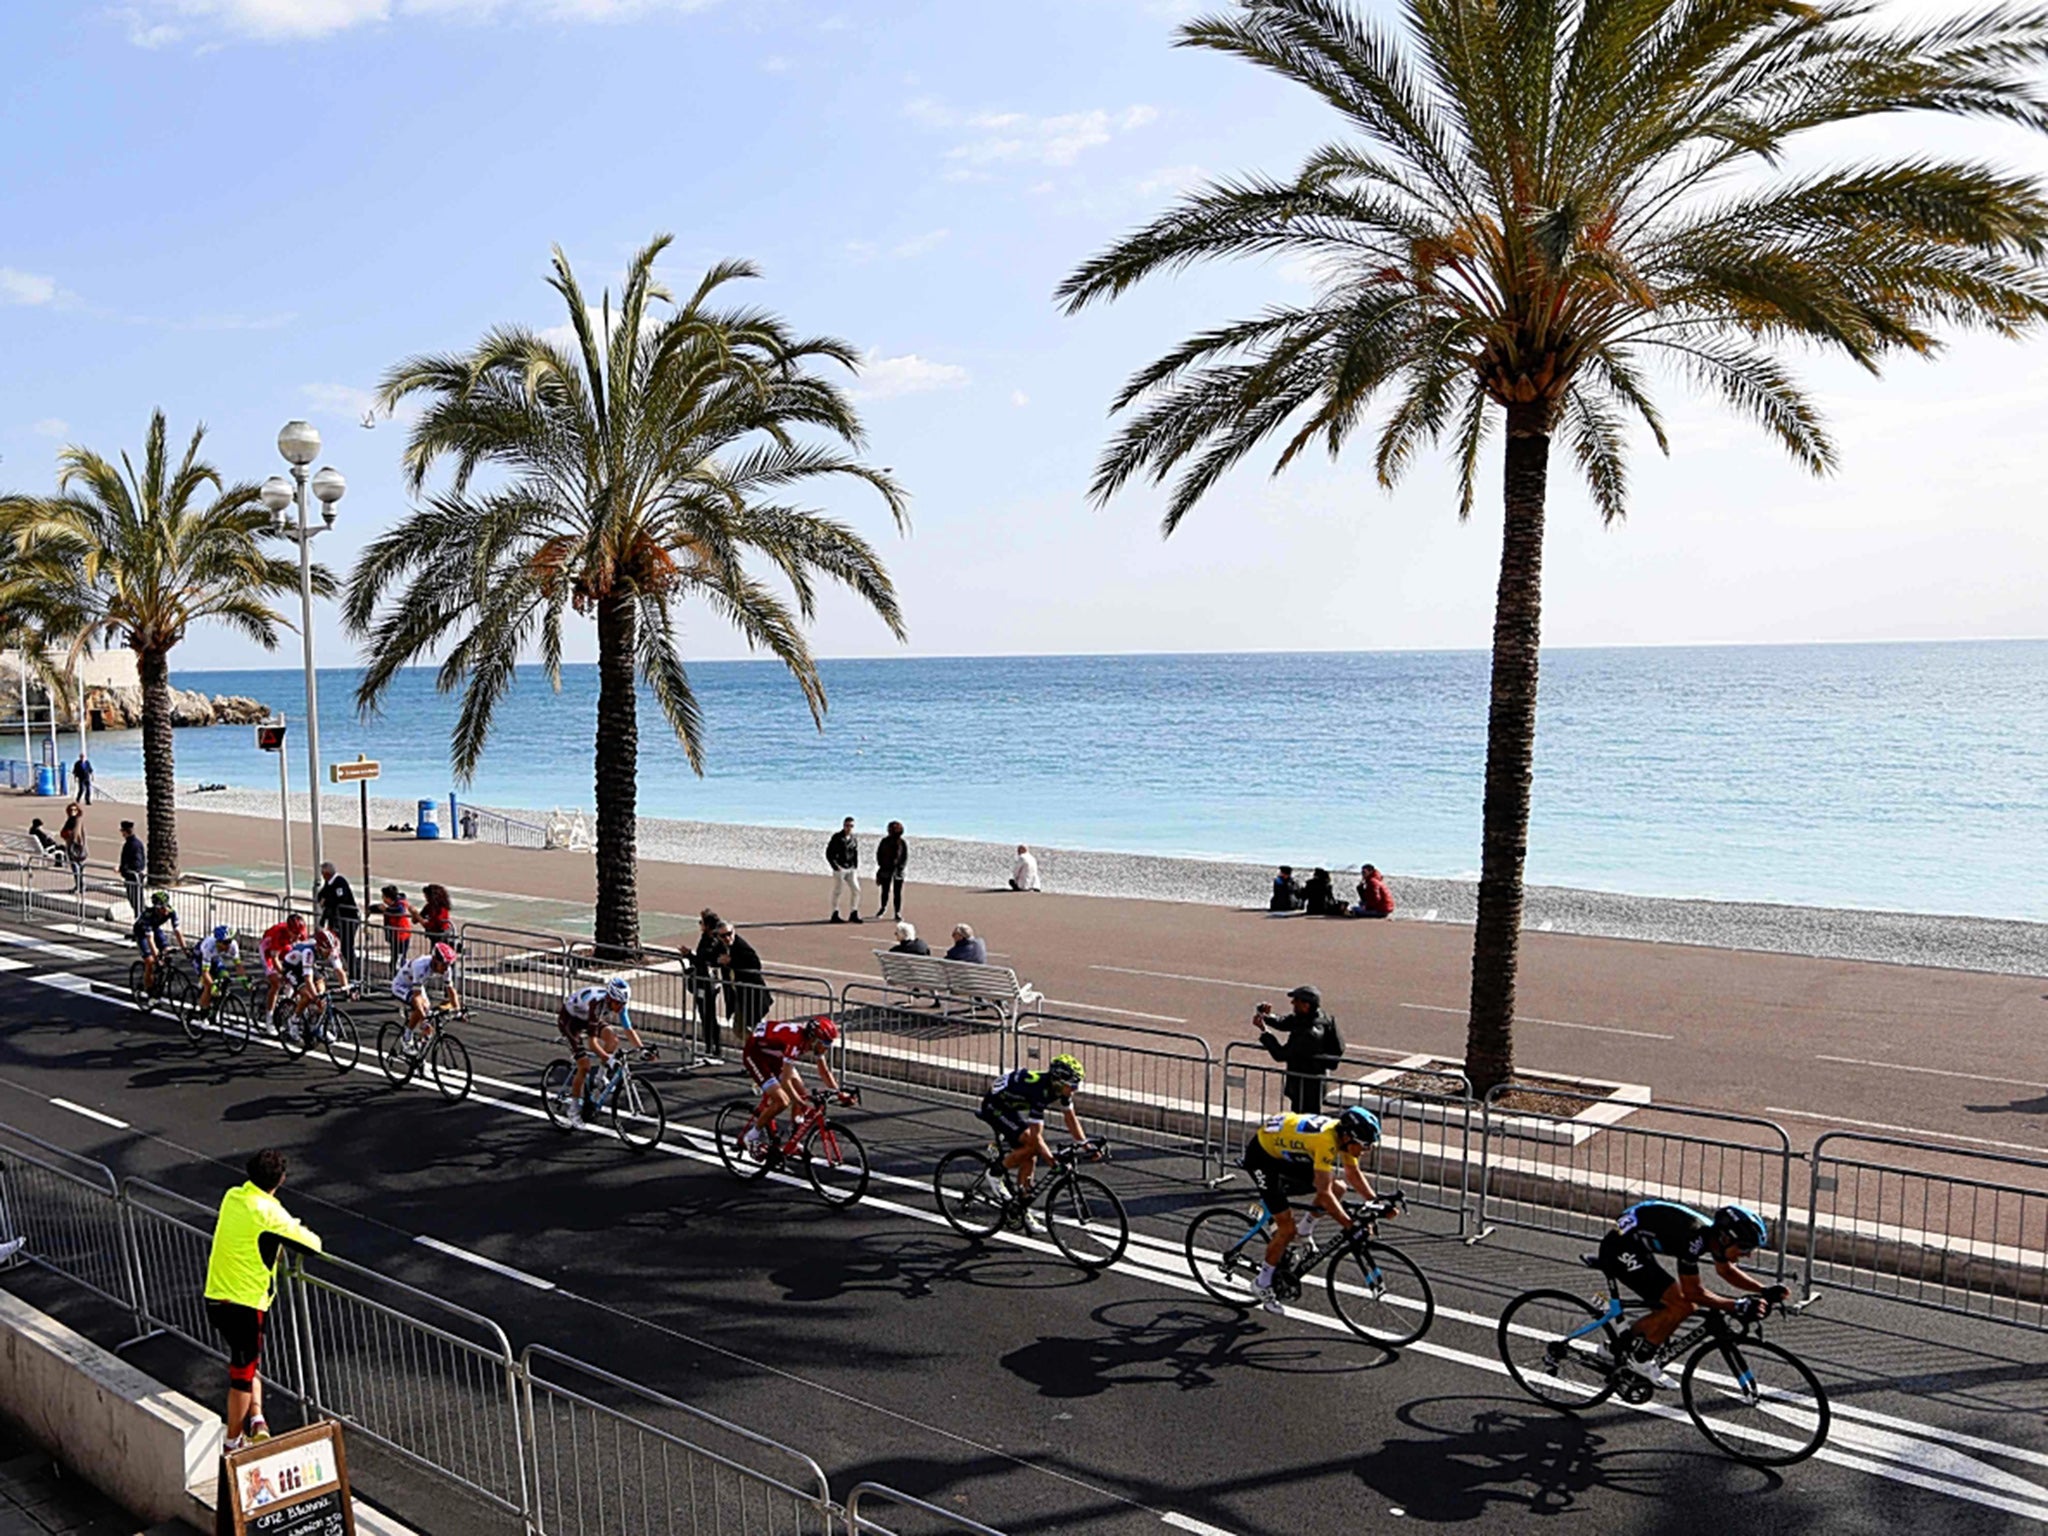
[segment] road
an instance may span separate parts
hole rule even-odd
[[[1418,1217],[1402,1235],[1436,1283],[1440,1316],[1427,1339],[1395,1356],[1357,1342],[1319,1311],[1245,1319],[1194,1292],[1176,1257],[1180,1227],[1209,1197],[1121,1165],[1111,1170],[1137,1215],[1137,1244],[1119,1269],[1090,1280],[1022,1239],[972,1248],[938,1222],[923,1181],[939,1149],[973,1139],[966,1116],[876,1094],[854,1113],[883,1174],[861,1208],[834,1215],[795,1187],[734,1185],[693,1134],[736,1086],[718,1075],[671,1083],[672,1143],[643,1160],[598,1134],[565,1138],[546,1126],[529,1083],[486,1063],[472,1100],[450,1108],[423,1090],[391,1091],[369,1063],[348,1077],[257,1045],[240,1058],[198,1049],[111,995],[128,961],[112,944],[15,924],[0,947],[0,1121],[211,1203],[256,1145],[283,1146],[294,1160],[287,1199],[341,1254],[497,1319],[517,1347],[540,1341],[795,1445],[823,1464],[837,1493],[872,1477],[1013,1532],[1298,1532],[1414,1521],[1471,1532],[1527,1532],[1541,1516],[1646,1536],[1715,1524],[1730,1531],[2015,1530],[2048,1523],[2048,1338],[1839,1295],[1780,1332],[1827,1381],[1839,1417],[1820,1459],[1775,1476],[1722,1459],[1667,1402],[1567,1416],[1525,1401],[1499,1371],[1491,1329],[1505,1296],[1534,1284],[1584,1285],[1569,1249],[1530,1234],[1501,1234],[1468,1248],[1438,1218]],[[503,1523],[468,1505],[435,1506],[435,1532],[500,1531]],[[214,1396],[213,1371],[151,1345],[145,1362]]]

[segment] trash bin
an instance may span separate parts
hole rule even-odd
[[[416,829],[416,838],[423,840],[438,840],[441,836],[436,801],[429,799],[422,799],[417,802]]]
[[[39,796],[54,797],[60,794],[55,765],[41,764],[36,767],[34,793]]]

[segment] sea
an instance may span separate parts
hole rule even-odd
[[[830,830],[849,813],[870,833],[899,818],[912,834],[1350,869],[1369,859],[1394,875],[1476,876],[1490,667],[1483,651],[849,659],[821,663],[830,709],[819,730],[787,675],[773,662],[704,662],[690,669],[706,723],[706,773],[695,777],[650,700],[642,701],[639,806],[646,816]],[[1611,892],[2048,920],[2048,641],[1546,650],[1543,661],[1528,874],[1531,881]],[[468,796],[490,806],[588,809],[592,803],[595,669],[569,666],[556,694],[536,667],[521,671]],[[374,719],[356,713],[353,669],[320,672],[322,754],[331,761],[367,754],[384,764],[377,794],[444,800],[454,784],[447,753],[458,700],[437,692],[430,669],[402,673]],[[178,731],[177,778],[262,788],[277,780],[246,726]],[[259,698],[292,721],[294,749],[304,744],[302,674],[291,670],[176,671],[180,687]],[[102,776],[141,776],[136,733],[96,736],[93,758]]]

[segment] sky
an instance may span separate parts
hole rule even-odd
[[[0,109],[0,486],[48,490],[62,444],[134,450],[158,405],[180,439],[203,420],[209,456],[233,479],[275,473],[277,427],[307,417],[350,489],[319,556],[338,571],[408,508],[397,469],[404,422],[359,425],[376,381],[401,356],[469,346],[493,323],[560,324],[544,274],[557,242],[594,292],[655,232],[677,237],[662,270],[680,288],[716,259],[745,256],[764,271],[746,297],[855,344],[871,455],[911,491],[913,530],[899,539],[874,497],[838,492],[817,501],[875,539],[896,578],[909,626],[903,647],[851,599],[826,598],[812,635],[823,656],[1485,647],[1501,531],[1493,495],[1462,525],[1442,462],[1428,459],[1388,494],[1361,453],[1269,475],[1271,453],[1247,461],[1165,542],[1155,492],[1136,488],[1098,509],[1085,493],[1124,376],[1194,329],[1305,296],[1313,274],[1259,261],[1153,281],[1119,302],[1065,318],[1050,297],[1071,267],[1206,178],[1254,169],[1283,173],[1342,125],[1309,95],[1237,62],[1172,46],[1181,0],[934,0],[13,0],[0,14],[10,84]],[[1801,359],[1843,450],[1837,475],[1812,480],[1753,429],[1667,388],[1673,454],[1639,443],[1631,518],[1605,529],[1567,473],[1555,473],[1546,569],[1545,641],[1570,646],[2048,636],[2048,519],[2040,515],[2048,336],[2017,344],[1963,338],[1936,362],[1896,362],[1880,382],[1844,365]],[[2048,147],[2011,129],[1918,122],[1849,134],[1823,153],[1936,148],[2048,173]],[[186,668],[296,663],[296,645],[270,659],[227,632],[197,630],[176,656]],[[685,615],[686,654],[709,659],[747,654],[707,613]],[[332,609],[315,627],[323,666],[354,659]],[[588,629],[571,636],[571,659],[593,654]]]

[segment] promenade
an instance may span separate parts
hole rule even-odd
[[[1657,1098],[1770,1116],[1804,1139],[1831,1128],[1892,1130],[1995,1151],[2048,1152],[2048,979],[1528,932],[1523,938],[1517,1054],[1521,1069],[1648,1084]],[[1182,903],[924,886],[906,886],[905,911],[939,953],[953,924],[964,920],[1048,999],[1202,1035],[1215,1046],[1249,1038],[1252,1006],[1304,981],[1320,987],[1349,1044],[1462,1058],[1470,959],[1470,928],[1435,922],[1339,923]],[[816,877],[642,861],[639,886],[645,941],[666,946],[695,931],[694,912],[710,905],[743,928],[768,965],[821,972],[840,982],[876,980],[872,951],[892,943],[890,923],[832,926],[823,859]],[[373,834],[373,881],[396,880],[414,894],[429,879],[452,887],[458,918],[508,924],[589,913],[591,856]],[[181,849],[189,870],[277,871],[277,826],[255,818],[180,810]],[[354,882],[360,880],[358,839],[330,825],[327,848]]]

